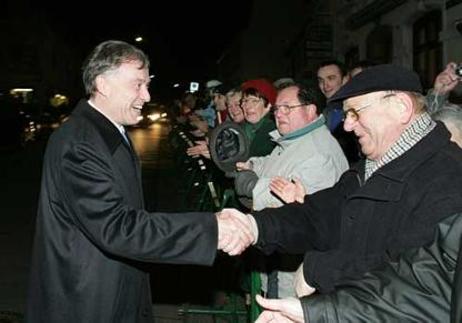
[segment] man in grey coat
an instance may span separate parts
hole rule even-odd
[[[214,261],[217,248],[224,249],[231,254],[237,253],[233,247],[239,239],[245,239],[246,230],[239,227],[239,222],[209,213],[188,213],[182,214],[148,213],[144,208],[139,162],[123,126],[137,124],[143,104],[149,101],[149,61],[143,52],[129,44],[118,41],[107,41],[98,45],[89,56],[83,68],[83,80],[89,99],[80,101],[68,121],[51,136],[45,154],[31,270],[26,315],[27,322],[87,322],[149,322],[153,320],[149,276],[140,266],[141,262],[180,263],[211,265]]]

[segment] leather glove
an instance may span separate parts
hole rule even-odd
[[[238,173],[237,171],[227,171],[229,172],[225,172],[225,177],[228,178],[237,178],[235,177],[239,174]]]
[[[255,172],[249,170],[245,170],[243,171],[237,172],[234,182],[235,190],[238,196],[245,196],[251,198],[252,198],[252,191],[256,184],[258,180],[258,177]]]

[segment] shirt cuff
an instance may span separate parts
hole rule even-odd
[[[258,239],[258,237],[259,233],[257,224],[255,218],[250,214],[246,214],[250,222],[251,226],[251,230],[254,237],[254,242],[253,240],[252,245],[254,245],[257,243]]]

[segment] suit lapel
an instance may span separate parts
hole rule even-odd
[[[85,118],[97,129],[107,146],[114,160],[114,164],[118,171],[119,176],[123,177],[123,183],[120,184],[124,186],[126,192],[125,197],[129,197],[129,202],[138,208],[144,206],[143,199],[143,194],[141,182],[141,170],[138,157],[133,149],[133,144],[128,134],[127,135],[130,145],[126,143],[119,130],[103,115],[98,111],[89,105],[86,100],[81,100],[72,114]]]

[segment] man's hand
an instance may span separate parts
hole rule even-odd
[[[304,202],[305,190],[302,183],[297,179],[293,179],[293,181],[290,181],[282,177],[274,177],[270,184],[270,190],[280,198],[280,199],[286,203],[291,203],[295,202],[302,203]]]
[[[444,95],[448,93],[453,90],[462,79],[455,74],[455,68],[457,64],[453,62],[449,62],[446,67],[435,79],[433,90],[435,94],[440,95]]]
[[[310,295],[316,291],[316,289],[312,287],[307,284],[304,278],[303,269],[303,263],[302,263],[295,273],[294,282],[294,286],[296,293],[297,297],[301,297]]]
[[[248,170],[252,170],[252,165],[250,161],[245,161],[247,162],[237,162],[236,165],[236,169],[239,171]]]
[[[278,322],[277,323],[299,323],[308,322],[304,320],[302,305],[299,299],[294,298],[274,299],[266,299],[257,294],[256,298],[257,302],[265,309],[254,323]]]
[[[252,198],[252,194],[253,190],[257,183],[259,178],[258,177],[256,173],[250,170],[243,170],[238,172],[237,172],[235,177],[234,180],[234,185],[235,191],[238,196],[244,196],[250,198]]]
[[[224,209],[216,214],[218,225],[218,244],[217,249],[222,250],[232,256],[242,253],[247,247],[255,242],[256,237],[251,220],[249,215],[244,214],[234,209]]]
[[[192,147],[189,147],[186,152],[188,156],[197,156],[201,155],[208,159],[210,159],[210,153],[207,142],[205,140],[203,141],[196,141],[196,145]]]

